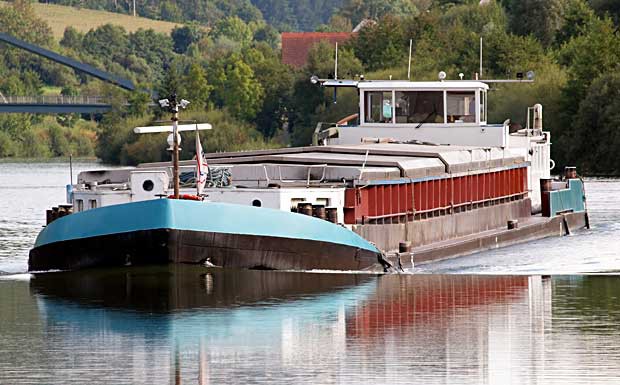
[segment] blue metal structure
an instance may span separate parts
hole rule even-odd
[[[111,110],[111,105],[107,104],[48,104],[26,103],[18,103],[4,104],[0,102],[0,113],[23,113],[56,114],[78,113],[82,114],[99,113],[105,112]]]
[[[104,81],[111,83],[124,89],[132,91],[135,90],[135,86],[131,81],[100,70],[92,66],[75,60],[38,46],[26,42],[4,33],[0,33],[0,41],[30,52],[87,74]]]
[[[542,192],[542,202],[543,216],[552,217],[562,213],[571,212],[582,212],[586,211],[585,202],[585,192],[583,182],[579,179],[569,179],[567,182],[567,187],[563,189]]]
[[[49,224],[38,236],[34,248],[53,243],[78,239],[148,230],[164,229],[231,234],[277,237],[291,239],[301,239],[345,245],[379,253],[376,247],[350,230],[323,220],[299,214],[279,210],[241,205],[170,199],[157,199],[102,207],[72,214],[58,219]]]
[[[99,113],[108,111],[112,108],[110,104],[103,102],[53,102],[33,100],[25,100],[15,101],[0,97],[0,113],[36,113],[55,114],[78,113]],[[0,33],[0,42],[2,42],[27,51],[66,66],[122,88],[131,91],[135,90],[135,86],[131,81],[98,69],[90,65],[75,60],[38,46],[26,42],[4,33]]]

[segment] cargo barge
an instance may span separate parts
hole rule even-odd
[[[38,237],[29,259],[29,270],[66,269],[99,266],[158,263],[203,263],[226,267],[290,270],[361,270],[396,271],[424,263],[549,236],[560,235],[588,226],[584,187],[574,168],[570,168],[559,178],[551,180],[550,133],[543,130],[542,105],[529,106],[527,127],[517,128],[507,120],[499,125],[487,123],[488,81],[439,81],[435,82],[312,80],[326,87],[354,87],[359,95],[359,112],[334,124],[318,124],[312,146],[254,151],[197,155],[197,160],[142,164],[136,168],[82,172],[71,189],[69,204],[48,212],[48,224]],[[208,164],[207,180],[202,182],[200,169]],[[178,138],[171,134],[174,148],[178,148]]]

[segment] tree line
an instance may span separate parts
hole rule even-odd
[[[490,122],[512,121],[525,124],[526,107],[541,102],[545,109],[545,128],[551,131],[553,157],[559,165],[573,164],[589,174],[620,174],[620,160],[613,155],[620,149],[620,137],[615,133],[620,123],[620,35],[618,31],[620,7],[612,0],[511,0],[487,1],[397,0],[288,1],[282,0],[189,1],[162,2],[137,0],[141,15],[162,19],[162,7],[175,6],[177,20],[185,24],[166,36],[148,29],[129,33],[119,26],[107,25],[82,33],[68,27],[60,43],[54,41],[48,27],[34,15],[28,1],[18,0],[10,7],[0,8],[0,30],[133,80],[141,91],[128,93],[11,47],[0,52],[0,92],[8,95],[35,94],[54,88],[65,94],[107,95],[113,100],[130,100],[130,107],[117,103],[112,113],[94,117],[66,116],[53,118],[24,115],[0,115],[0,156],[62,155],[70,152],[97,156],[107,162],[133,164],[137,162],[168,159],[161,136],[135,136],[130,127],[166,116],[147,106],[154,94],[167,95],[173,92],[192,101],[185,117],[209,121],[216,127],[202,139],[208,152],[308,144],[317,121],[335,121],[357,110],[356,96],[343,91],[334,105],[330,94],[307,81],[312,73],[324,77],[333,76],[333,48],[323,42],[312,47],[306,66],[300,70],[281,64],[279,30],[348,31],[362,19],[375,19],[339,50],[339,77],[365,75],[365,79],[406,79],[409,39],[413,41],[412,80],[435,80],[440,69],[456,80],[461,72],[471,79],[478,70],[478,47],[481,36],[484,43],[483,78],[514,78],[517,72],[536,71],[536,83],[496,86],[489,96]],[[128,12],[125,1],[66,1],[58,3]]]

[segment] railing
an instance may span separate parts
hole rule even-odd
[[[38,95],[36,96],[0,96],[0,104],[67,104],[82,105],[86,104],[91,105],[105,105],[110,104],[106,97],[98,96],[76,96],[54,95]]]
[[[336,123],[323,122],[319,122],[317,125],[313,134],[313,143],[312,141],[313,146],[323,145],[324,140],[333,135],[337,133]],[[326,129],[323,127],[330,127]]]

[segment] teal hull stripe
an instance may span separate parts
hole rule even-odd
[[[103,207],[62,217],[49,224],[38,236],[34,246],[37,247],[56,242],[129,232],[158,229],[170,229],[246,235],[266,236],[321,241],[345,245],[378,252],[373,245],[350,230],[326,221],[299,214],[278,210],[241,205],[218,203],[209,203],[185,200],[158,199],[147,201],[130,203]]]

